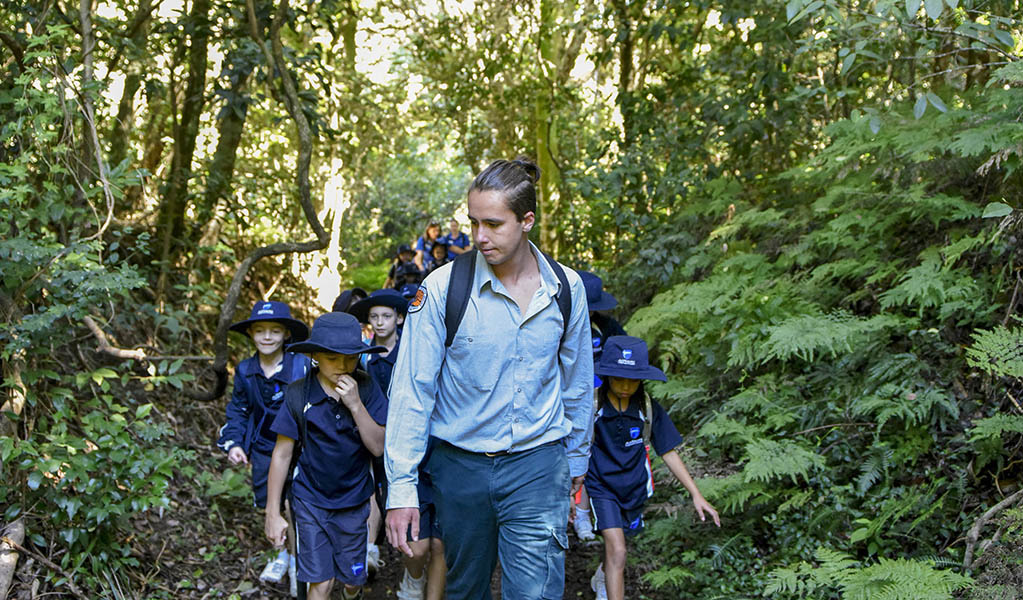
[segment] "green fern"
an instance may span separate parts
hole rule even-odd
[[[709,500],[724,514],[739,514],[749,506],[761,504],[771,501],[774,497],[773,493],[774,489],[760,482],[748,482],[744,481],[741,473],[735,473],[723,478],[699,478],[698,486],[702,494]]]
[[[1010,329],[1004,326],[1000,326],[990,330],[979,330],[974,333],[973,345],[967,348],[966,355],[968,364],[981,369],[994,375],[1023,378],[1023,328]]]
[[[894,451],[885,445],[881,444],[873,448],[869,455],[864,459],[860,466],[860,475],[857,481],[857,489],[861,496],[864,494],[876,483],[880,480],[881,476],[886,474],[894,456]]]
[[[789,477],[793,483],[797,483],[797,477],[808,478],[810,470],[824,467],[825,461],[823,457],[802,447],[798,443],[788,440],[755,439],[745,446],[745,465],[743,471],[743,480],[748,483],[757,481],[767,483],[782,477]]]
[[[980,419],[974,422],[974,426],[969,429],[969,438],[971,443],[976,443],[995,438],[1000,438],[1002,434],[1006,432],[1019,434],[1023,434],[1023,416],[1007,414],[999,414],[991,417]]]

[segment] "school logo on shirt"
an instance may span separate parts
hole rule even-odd
[[[414,313],[420,311],[425,304],[427,294],[425,286],[420,286],[417,291],[415,296],[408,306],[408,313]]]
[[[638,438],[640,435],[640,428],[638,427],[633,427],[631,428],[630,429],[630,436],[633,440],[634,439]]]
[[[312,406],[312,404],[307,402],[304,407],[303,410],[303,414],[309,410]]]
[[[622,358],[618,359],[616,363],[624,365],[635,366],[636,362],[633,360],[631,360],[633,353],[631,349],[622,349]]]
[[[592,337],[592,344],[594,349],[600,349],[601,345],[601,338],[599,337]]]

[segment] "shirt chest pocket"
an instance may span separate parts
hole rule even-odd
[[[509,351],[499,336],[480,332],[456,335],[451,346],[447,349],[446,365],[455,381],[483,392],[489,392],[493,390],[499,378],[503,362],[508,356]]]

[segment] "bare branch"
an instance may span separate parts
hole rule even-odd
[[[1023,489],[1021,489],[1001,501],[986,511],[975,523],[968,533],[966,539],[966,547],[964,555],[963,564],[963,569],[971,569],[974,563],[973,558],[973,554],[979,538],[981,530],[988,521],[1004,509],[1014,504],[1023,498]]]

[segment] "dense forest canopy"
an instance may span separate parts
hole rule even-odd
[[[3,370],[1,520],[23,557],[11,588],[93,597],[205,597],[172,568],[145,524],[201,501],[213,527],[224,506],[244,504],[244,474],[225,469],[212,444],[231,367],[249,350],[226,330],[257,299],[284,299],[309,323],[346,287],[379,287],[396,244],[412,241],[429,222],[463,214],[470,177],[493,159],[531,155],[542,169],[538,243],[562,262],[602,274],[628,332],[645,338],[670,380],[654,389],[682,431],[704,495],[724,512],[722,530],[702,529],[675,488],[659,486],[638,560],[647,566],[642,593],[655,598],[1021,598],[1023,545],[1023,326],[1020,322],[1023,196],[1023,5],[1017,0],[568,1],[496,2],[192,0],[0,0],[0,360]],[[211,561],[243,552],[236,542],[211,552]],[[0,563],[0,585],[13,582]]]

